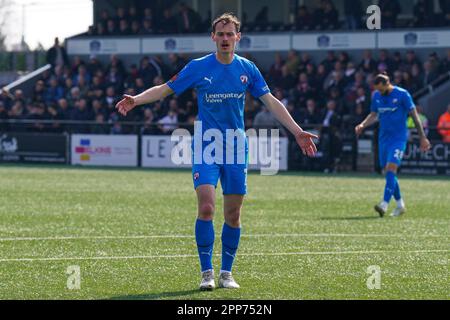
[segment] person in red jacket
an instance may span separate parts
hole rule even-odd
[[[446,112],[440,116],[438,123],[438,131],[442,137],[444,142],[446,143],[450,143],[450,104],[449,104]]]

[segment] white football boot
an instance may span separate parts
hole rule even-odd
[[[205,291],[210,291],[214,289],[215,287],[214,275],[214,271],[212,270],[209,270],[202,272],[202,279],[200,285],[200,290]]]
[[[393,212],[392,212],[390,216],[393,217],[398,217],[405,213],[406,211],[406,207],[404,206],[400,206],[402,207],[396,207]]]
[[[239,283],[238,285],[232,276],[231,272],[224,271],[220,273],[219,280],[219,287],[222,288],[235,289],[240,288]]]
[[[386,214],[388,208],[388,204],[384,201],[383,201],[378,204],[374,206],[375,212],[376,210],[379,214],[381,218],[382,217]]]

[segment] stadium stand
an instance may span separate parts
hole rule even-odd
[[[118,7],[115,12],[110,12],[106,9],[102,10],[96,24],[89,27],[85,35],[112,36],[138,34],[172,34],[201,33],[210,31],[210,16],[203,20],[201,15],[186,4],[182,2],[170,6],[166,6],[154,8],[146,7],[140,10],[132,5],[128,7]],[[290,23],[270,20],[267,6],[263,6],[256,14],[252,22],[247,19],[248,14],[244,10],[242,28],[243,32],[280,31],[342,30],[354,30],[365,28],[363,21],[365,14],[361,0],[345,0],[341,12],[337,8],[333,0],[320,0],[313,4],[307,5],[297,5],[294,21]],[[398,17],[402,12],[402,7],[398,0],[381,0],[379,4],[382,14],[382,29],[404,27],[417,28],[449,26],[450,22],[450,6],[446,0],[439,0],[441,12],[434,13],[432,1],[419,0],[413,7],[413,16],[403,20]],[[164,12],[160,17],[155,12]]]
[[[171,53],[164,57],[157,55],[141,56],[139,62],[130,64],[117,55],[111,55],[109,61],[101,60],[94,53],[87,57],[72,56],[68,59],[65,50],[55,38],[55,45],[47,52],[47,62],[52,65],[52,69],[44,72],[35,84],[31,95],[24,95],[22,91],[4,92],[0,95],[0,120],[27,120],[25,125],[19,123],[0,121],[1,131],[30,132],[52,132],[126,134],[168,134],[179,126],[191,129],[197,113],[196,94],[194,90],[133,110],[124,118],[113,108],[123,94],[136,95],[151,86],[164,83],[183,68],[189,59],[177,53]],[[413,93],[428,87],[433,81],[450,72],[450,49],[445,56],[439,55],[432,49],[420,58],[414,50],[393,52],[384,50],[366,50],[362,55],[344,51],[328,51],[324,59],[305,51],[298,52],[294,50],[275,54],[269,67],[261,69],[272,91],[285,105],[296,121],[319,133],[327,170],[333,171],[342,154],[344,142],[354,140],[354,126],[368,114],[373,85],[372,80],[376,73],[387,71],[393,82]],[[205,20],[187,4],[175,2],[174,6],[161,8],[118,7],[115,12],[101,10],[87,33],[79,36],[115,36],[204,33],[210,29],[209,18]],[[263,6],[256,14],[254,21],[248,21],[243,11],[243,32],[283,31],[346,30],[362,28],[363,13],[361,1],[343,1],[343,12],[339,12],[332,0],[322,0],[316,5],[298,5],[293,23],[281,24],[270,20],[267,7]],[[382,19],[385,28],[449,26],[450,12],[446,1],[440,1],[441,12],[435,13],[427,1],[417,1],[413,9],[414,14],[410,20],[400,22],[398,18],[401,8],[396,0],[386,1],[381,0],[379,4],[386,17]],[[247,94],[245,109],[245,127],[260,127],[274,122],[261,108],[261,103]],[[134,122],[145,123],[141,126],[127,125]],[[430,126],[437,126],[437,119],[429,122]],[[76,122],[72,124],[60,123],[64,120]]]

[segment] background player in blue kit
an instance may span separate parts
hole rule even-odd
[[[405,205],[401,195],[399,183],[396,174],[399,167],[406,147],[407,139],[407,121],[408,115],[411,115],[419,134],[421,151],[425,151],[429,150],[431,146],[429,141],[426,137],[420,120],[411,96],[407,91],[397,86],[391,85],[389,77],[385,74],[378,74],[374,80],[374,85],[376,90],[372,97],[371,108],[371,112],[363,122],[355,127],[355,132],[359,136],[365,128],[376,122],[378,117],[380,123],[379,134],[379,159],[381,167],[385,169],[386,182],[383,199],[379,204],[375,205],[375,209],[382,218],[387,211],[389,203],[393,195],[397,203],[396,209],[392,212],[391,216],[398,216],[402,214],[406,211]]]
[[[179,94],[189,88],[196,88],[199,108],[198,119],[202,126],[201,132],[196,128],[193,147],[194,159],[192,174],[198,201],[198,216],[195,227],[195,232],[202,273],[200,290],[211,290],[215,288],[212,258],[214,241],[213,216],[215,209],[215,189],[220,178],[224,197],[224,215],[225,221],[222,231],[222,262],[219,279],[219,286],[226,288],[239,288],[231,274],[232,267],[240,239],[241,226],[240,217],[244,196],[246,192],[247,160],[247,143],[245,139],[244,114],[245,94],[247,90],[256,98],[260,99],[275,116],[295,137],[297,142],[305,155],[314,156],[317,150],[312,138],[318,137],[302,130],[292,118],[283,104],[272,95],[260,72],[254,63],[234,53],[236,45],[241,37],[239,20],[233,14],[224,14],[213,21],[211,37],[216,44],[217,52],[188,62],[182,71],[165,84],[153,87],[136,96],[125,96],[116,106],[123,116],[135,106],[157,101],[173,93]],[[225,138],[227,129],[235,129],[238,138],[243,137],[245,142],[244,147],[238,148],[239,143],[235,144],[234,152],[236,157],[236,163],[221,162],[209,163],[204,161],[196,162],[195,158],[205,145],[199,146],[195,137],[204,133],[209,129],[219,130]],[[230,141],[222,141],[224,148]]]

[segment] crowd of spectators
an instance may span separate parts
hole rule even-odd
[[[208,13],[208,17],[202,18],[200,14],[184,3],[180,2],[172,7],[153,9],[149,7],[139,10],[136,6],[118,7],[114,14],[106,10],[102,10],[94,25],[89,28],[87,35],[94,36],[146,35],[151,34],[201,33],[210,31],[211,12]],[[319,0],[315,6],[309,6],[303,5],[298,7],[293,23],[288,23],[280,21],[270,21],[269,16],[269,7],[265,6],[257,12],[253,21],[249,21],[247,12],[242,13],[242,28],[243,32],[276,31],[338,30],[352,30],[366,28],[365,19],[367,18],[366,9],[362,5],[360,0],[344,0],[343,7],[343,12],[339,12],[333,0]],[[450,26],[450,2],[446,0],[438,0],[439,9],[435,10],[435,1],[417,0],[414,5],[412,17],[400,23],[398,17],[403,12],[398,0],[379,0],[381,15],[382,29],[400,27],[433,27]]]
[[[32,95],[26,97],[20,89],[11,93],[3,92],[0,96],[0,119],[20,119],[31,120],[27,126],[11,123],[0,123],[1,129],[37,131],[119,134],[124,133],[139,133],[148,134],[169,134],[181,124],[190,129],[197,115],[197,99],[195,90],[190,90],[179,96],[174,96],[133,110],[124,118],[115,109],[116,104],[123,94],[136,95],[152,86],[164,83],[183,68],[187,61],[184,57],[171,53],[165,63],[159,56],[143,56],[139,64],[126,67],[119,57],[113,55],[105,66],[93,55],[86,62],[75,56],[70,64],[65,64],[63,59],[36,82]],[[370,97],[373,89],[372,80],[377,73],[387,71],[394,83],[413,93],[427,85],[443,73],[450,71],[450,49],[445,57],[440,57],[432,51],[425,61],[421,61],[412,50],[404,54],[382,50],[373,55],[372,51],[366,50],[361,60],[352,58],[347,52],[337,52],[329,51],[323,61],[314,61],[307,52],[290,51],[286,57],[276,53],[273,63],[268,70],[262,70],[273,93],[286,107],[296,121],[309,129],[317,130],[330,146],[328,152],[336,153],[330,158],[338,158],[343,140],[353,135],[355,125],[361,122],[370,111]],[[262,107],[260,101],[247,94],[245,108],[245,127],[272,127],[278,125],[269,112]],[[145,122],[144,126],[134,126],[125,122]],[[71,125],[61,124],[58,120],[77,121]],[[51,120],[46,125],[33,120]]]

